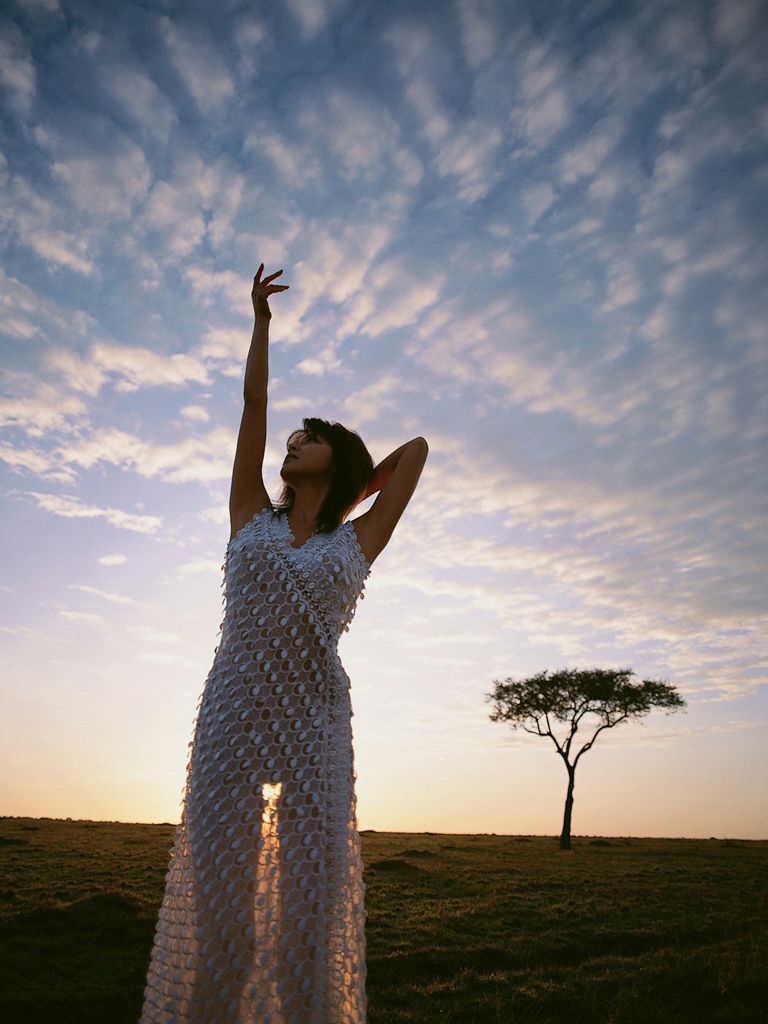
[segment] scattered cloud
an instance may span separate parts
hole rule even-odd
[[[188,405],[179,410],[179,415],[193,422],[207,422],[211,419],[208,412],[202,405]]]
[[[12,107],[22,116],[30,114],[36,91],[36,73],[33,61],[20,33],[15,27],[6,25],[0,33],[0,86]]]
[[[92,625],[102,627],[107,624],[104,616],[97,613],[82,612],[65,609],[59,609],[59,615],[63,618],[76,624]]]
[[[346,7],[348,0],[288,0],[287,7],[300,26],[305,39],[311,38],[325,28],[332,16]]]
[[[162,527],[161,517],[134,514],[115,508],[102,508],[84,503],[72,496],[29,491],[26,495],[35,500],[39,508],[53,515],[68,518],[104,518],[109,524],[118,528],[145,534],[154,534]]]
[[[159,28],[168,50],[172,64],[202,114],[209,115],[219,114],[235,95],[235,83],[228,69],[223,55],[212,42],[206,31],[190,26],[184,28],[167,16],[159,18]]]
[[[99,557],[98,563],[109,567],[126,564],[127,560],[127,556],[121,553],[114,553],[108,554]]]
[[[643,743],[671,744],[706,735],[747,733],[732,703],[756,692],[767,676],[764,530],[768,387],[766,206],[765,19],[757,0],[573,12],[560,18],[497,0],[453,0],[421,7],[296,0],[222,18],[212,7],[159,13],[130,2],[101,17],[64,18],[57,0],[18,0],[0,27],[0,97],[7,115],[0,175],[1,491],[13,532],[22,533],[31,510],[59,554],[58,575],[100,611],[56,609],[55,620],[103,629],[122,605],[141,604],[124,572],[118,590],[75,582],[63,553],[88,542],[86,565],[140,565],[143,543],[170,543],[169,579],[186,592],[221,571],[210,536],[227,538],[227,496],[252,322],[251,281],[259,262],[283,271],[290,290],[271,301],[268,490],[277,490],[281,441],[305,414],[329,415],[359,430],[379,459],[417,433],[428,437],[431,452],[419,490],[369,581],[379,614],[366,627],[389,646],[397,639],[427,686],[447,678],[456,704],[444,722],[468,718],[466,688],[508,664],[510,672],[569,662],[625,662],[676,681],[695,702],[690,727],[648,731]],[[147,668],[193,670],[194,657],[178,655],[182,627],[131,627]],[[54,632],[9,594],[20,611],[9,640],[30,645]],[[410,682],[396,666],[371,667],[385,676],[394,706]],[[112,548],[112,529],[129,530],[131,549]]]
[[[77,584],[70,584],[69,588],[81,591],[81,592],[94,595],[110,603],[126,605],[132,605],[136,603],[132,598],[126,595],[116,594],[87,585]]]

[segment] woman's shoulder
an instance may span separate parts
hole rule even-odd
[[[249,526],[257,523],[261,520],[277,515],[280,511],[273,507],[271,503],[253,512],[249,511],[239,515],[236,521],[233,521],[231,535],[229,545]]]
[[[361,568],[365,570],[366,576],[370,571],[371,567],[363,552],[357,530],[355,524],[356,520],[347,520],[341,523],[336,532],[340,534],[344,540],[353,562]]]

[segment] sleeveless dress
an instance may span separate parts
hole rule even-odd
[[[256,514],[227,544],[224,568],[224,619],[214,660],[198,704],[182,804],[153,945],[140,1024],[364,1024],[366,1018],[364,882],[357,821],[349,680],[336,652],[339,636],[348,627],[370,571],[350,521],[327,533],[316,533],[296,549],[286,515],[269,507]]]

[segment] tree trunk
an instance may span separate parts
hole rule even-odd
[[[559,847],[562,850],[571,850],[571,825],[575,776],[575,768],[566,762],[566,766],[568,771],[568,785],[564,811],[564,815]]]

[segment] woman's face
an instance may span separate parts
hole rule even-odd
[[[281,477],[288,483],[300,478],[330,478],[333,467],[333,451],[331,445],[322,438],[312,435],[301,429],[291,434],[287,443],[287,452],[281,468]]]

